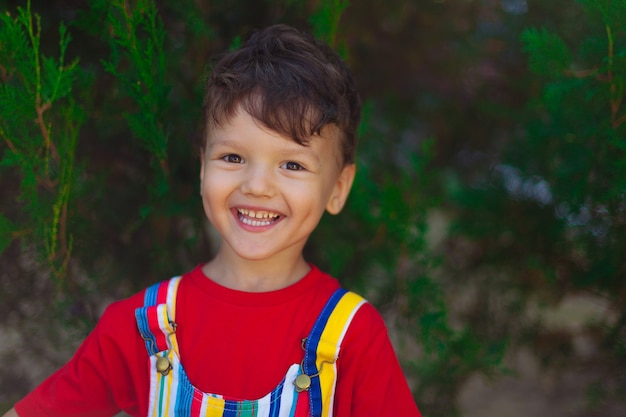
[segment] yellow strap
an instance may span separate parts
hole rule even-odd
[[[323,402],[322,416],[330,416],[334,401],[334,394],[336,379],[337,368],[335,363],[339,357],[341,344],[345,335],[354,316],[358,310],[367,301],[360,296],[351,292],[347,292],[340,300],[331,314],[321,336],[317,349],[317,357],[316,362],[318,370],[320,373],[320,384]]]

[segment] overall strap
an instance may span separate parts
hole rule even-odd
[[[153,285],[146,289],[144,299],[144,306],[135,310],[135,315],[139,331],[145,342],[148,353],[151,356],[157,353],[171,349],[178,351],[176,344],[176,338],[169,338],[175,331],[176,298],[178,287],[181,277],[177,276],[170,279]]]
[[[311,377],[311,385],[309,391],[309,396],[311,411],[311,416],[316,417],[322,416],[326,417],[332,415],[334,400],[334,394],[337,376],[336,362],[339,356],[341,344],[353,318],[358,310],[366,301],[358,295],[343,289],[339,289],[332,295],[320,314],[306,342],[305,349],[305,357],[303,363],[303,372]]]

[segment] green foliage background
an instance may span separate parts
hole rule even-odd
[[[0,332],[17,327],[23,349],[0,351],[6,362],[35,356],[41,364],[58,367],[91,327],[107,303],[209,259],[216,239],[206,223],[198,196],[198,141],[203,81],[214,55],[236,45],[252,29],[280,21],[311,30],[339,50],[353,68],[365,100],[356,184],[345,212],[336,217],[326,217],[307,248],[307,257],[371,299],[385,314],[420,409],[430,417],[459,415],[456,399],[463,384],[476,372],[497,380],[508,373],[505,356],[522,348],[531,349],[547,370],[583,369],[592,375],[585,411],[608,416],[608,409],[626,398],[626,111],[622,103],[626,78],[626,0],[386,1],[297,0],[177,1],[158,0],[0,1],[0,234]],[[574,332],[549,328],[543,313],[569,297],[583,294],[604,301],[607,313]],[[0,368],[0,402],[7,406],[32,388],[32,381],[16,366]],[[575,340],[582,335],[593,342],[594,354],[583,358],[575,354]]]

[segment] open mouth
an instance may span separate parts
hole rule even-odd
[[[246,225],[255,227],[259,227],[268,226],[277,221],[281,216],[277,213],[266,211],[257,211],[240,208],[238,208],[237,213],[239,220]]]

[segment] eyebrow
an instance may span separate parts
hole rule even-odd
[[[288,160],[296,162],[300,161],[305,163],[305,165],[309,165],[310,168],[319,169],[325,166],[324,161],[317,155],[311,152],[304,153],[304,161],[301,160],[302,153],[296,152],[282,152],[283,157]]]
[[[230,139],[221,139],[216,140],[216,138],[210,138],[207,142],[207,149],[211,149],[217,146],[229,147],[233,148],[238,149],[242,147],[238,142]]]
[[[298,147],[299,148],[292,148],[288,149],[280,150],[280,154],[283,155],[288,156],[295,155],[299,155],[303,154],[318,159],[316,154],[312,151],[310,147],[299,145],[294,142]]]

